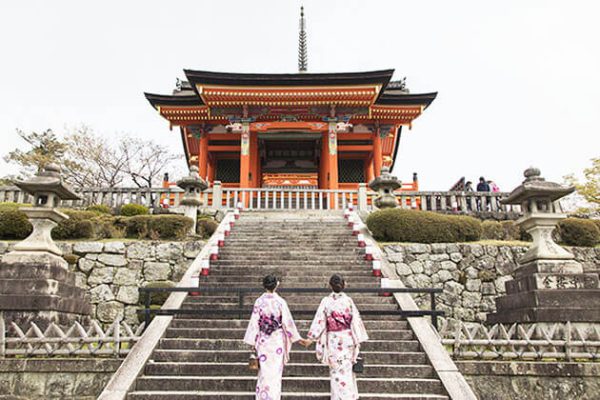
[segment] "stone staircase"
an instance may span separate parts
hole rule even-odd
[[[242,286],[247,287],[259,286],[265,273],[274,273],[282,278],[281,288],[308,287],[327,287],[328,278],[335,272],[343,274],[349,287],[380,287],[379,279],[372,276],[370,264],[363,260],[363,255],[340,212],[321,212],[245,212],[237,222],[220,253],[220,260],[211,262],[210,275],[201,281],[201,285],[220,287]],[[175,317],[127,397],[131,400],[228,399],[254,399],[256,375],[246,368],[250,349],[242,341],[248,321],[246,315],[241,318],[218,314],[209,316],[180,315]],[[361,399],[398,399],[441,400],[449,397],[406,320],[395,316],[363,316],[371,339],[361,347],[365,361],[365,372],[357,375]],[[327,367],[318,363],[313,348],[307,350],[295,344],[284,374],[283,399],[329,399],[329,376]],[[239,307],[237,295],[230,293],[209,293],[199,296],[187,296],[182,308],[204,308],[231,309]],[[393,298],[367,294],[353,294],[353,298],[361,311],[398,308]],[[283,294],[292,310],[315,310],[324,294]],[[312,314],[294,314],[302,336],[306,335]],[[244,305],[251,306],[258,293],[245,299]]]

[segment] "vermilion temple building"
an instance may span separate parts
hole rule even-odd
[[[148,101],[171,126],[179,129],[188,163],[198,165],[201,176],[211,183],[219,179],[224,187],[261,188],[353,189],[363,182],[368,182],[380,173],[382,166],[393,168],[400,146],[401,133],[435,100],[436,93],[410,94],[405,88],[404,81],[392,82],[393,70],[345,73],[249,74],[185,70],[186,81],[180,82],[171,95],[145,94]]]

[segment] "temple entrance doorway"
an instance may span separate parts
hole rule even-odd
[[[314,135],[305,133],[291,134],[280,133],[276,134],[259,135],[259,150],[261,181],[261,187],[266,188],[297,189],[317,189],[319,185],[319,161],[321,153],[321,144],[320,135]]]

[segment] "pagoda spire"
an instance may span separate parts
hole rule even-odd
[[[307,49],[307,44],[306,25],[304,15],[304,9],[302,5],[301,9],[300,24],[299,40],[298,59],[298,72],[302,73],[307,71],[308,58]]]

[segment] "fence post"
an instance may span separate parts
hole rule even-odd
[[[357,198],[358,196],[358,202],[357,207],[359,211],[366,211],[367,209],[367,190],[366,183],[359,183]]]
[[[212,202],[212,207],[217,209],[221,209],[222,207],[222,188],[221,181],[214,181],[213,185]]]
[[[0,358],[4,358],[6,353],[6,329],[3,312],[1,310],[0,313]]]
[[[438,330],[438,321],[436,311],[436,307],[435,292],[431,292],[430,294],[431,304],[431,310],[433,311],[432,318],[432,324],[436,331]]]

